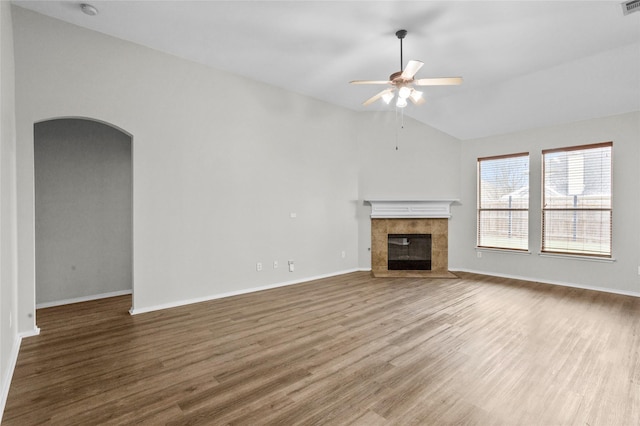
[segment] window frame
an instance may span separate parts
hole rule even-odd
[[[522,253],[529,253],[530,236],[529,235],[530,197],[528,198],[527,208],[486,208],[481,206],[482,194],[481,163],[485,161],[497,160],[521,157],[527,157],[529,163],[527,172],[528,174],[527,184],[530,195],[530,152],[518,152],[520,153],[507,154],[477,158],[476,183],[477,200],[476,205],[476,249],[501,250]],[[482,228],[481,225],[481,213],[486,211],[507,212],[527,212],[527,222],[526,227],[527,231],[526,244],[527,248],[519,248],[499,246],[480,245]]]
[[[541,243],[540,253],[546,255],[572,256],[608,260],[613,259],[613,141],[603,142],[542,150],[541,200],[541,227],[540,231],[541,239]],[[545,155],[561,152],[567,152],[603,148],[610,147],[610,179],[609,186],[610,190],[609,194],[610,208],[587,208],[583,207],[579,208],[546,208],[546,160]],[[609,212],[609,248],[608,253],[602,254],[573,250],[573,251],[553,249],[554,250],[545,249],[545,213],[551,211],[586,212],[604,211]]]

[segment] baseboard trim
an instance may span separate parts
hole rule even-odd
[[[14,341],[13,346],[9,355],[9,364],[4,376],[2,379],[2,385],[0,397],[0,422],[1,424],[8,396],[9,390],[11,383],[17,360],[22,339],[21,335],[16,335]]]
[[[0,391],[0,424],[2,423],[2,419],[14,371],[16,366],[22,339],[28,337],[35,336],[40,334],[40,329],[36,327],[32,330],[18,333],[14,339],[14,343],[9,355],[9,364],[4,377],[2,377],[2,385]]]
[[[481,271],[463,268],[450,268],[451,271],[458,272],[464,272],[478,274],[488,276],[492,276],[504,278],[514,279],[545,284],[561,286],[602,292],[636,297],[640,297],[640,292],[636,292],[613,289],[604,287],[588,286],[573,283],[551,280],[542,280],[538,278],[508,274]]]
[[[298,284],[307,282],[346,274],[361,271],[357,268],[346,270],[288,281],[257,287],[211,295],[197,298],[189,299],[141,308],[133,308],[129,311],[131,315],[136,315],[161,310],[214,300],[229,297],[266,290]]]
[[[132,290],[122,290],[118,291],[87,296],[76,298],[62,300],[58,301],[48,302],[36,304],[36,309],[46,308],[77,303],[119,296],[132,294]]]
[[[19,332],[18,335],[21,339],[22,339],[39,335],[40,333],[40,328],[38,327],[36,327],[32,330],[31,330],[23,332]]]

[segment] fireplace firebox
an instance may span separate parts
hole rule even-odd
[[[431,270],[431,251],[432,242],[431,234],[388,234],[388,261],[387,270]]]

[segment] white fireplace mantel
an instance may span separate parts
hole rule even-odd
[[[450,205],[459,200],[448,199],[446,200],[364,200],[372,205],[371,218],[451,218]]]

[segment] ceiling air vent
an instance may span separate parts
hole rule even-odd
[[[633,12],[640,12],[640,0],[629,0],[631,1],[624,2],[620,5],[622,6],[624,15],[627,15]]]

